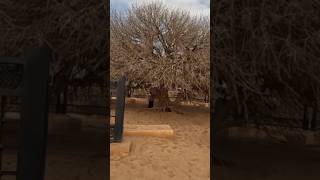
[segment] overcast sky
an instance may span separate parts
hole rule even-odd
[[[143,4],[152,2],[157,1],[163,2],[167,7],[172,8],[179,8],[182,10],[189,11],[191,15],[195,15],[210,16],[210,0],[110,0],[111,9],[122,10],[126,9],[132,5],[133,4]]]

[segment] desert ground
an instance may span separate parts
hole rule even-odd
[[[210,175],[210,132],[209,111],[208,107],[183,106],[175,108],[173,112],[160,112],[155,109],[148,109],[144,103],[130,103],[126,104],[125,119],[125,124],[169,124],[176,133],[173,138],[146,137],[123,137],[132,142],[132,147],[129,155],[118,158],[111,157],[110,166],[111,180],[189,180],[208,180]],[[216,143],[218,156],[223,159],[232,162],[223,167],[216,167],[212,169],[217,180],[296,180],[301,179],[318,180],[320,176],[320,146],[309,146],[281,144],[268,141],[245,141],[224,139]],[[105,127],[106,121],[106,116],[69,114],[65,115],[50,114],[46,169],[45,175],[47,180],[59,180],[63,179],[74,180],[83,180],[100,179],[106,175],[106,134]],[[14,170],[16,165],[16,142],[17,121],[10,120],[3,129],[3,142],[8,146],[4,152],[2,164],[4,170]],[[16,178],[3,176],[1,180],[12,180]]]
[[[103,179],[106,175],[106,156],[105,152],[106,146],[106,133],[105,129],[106,125],[106,116],[88,116],[72,114],[62,115],[50,114],[49,117],[48,142],[45,175],[45,180],[86,180]],[[17,135],[18,120],[10,120],[3,128],[3,143],[8,146],[4,151],[2,165],[4,170],[16,170],[17,154],[16,148],[17,144]],[[1,180],[15,180],[15,176],[3,176]]]
[[[274,144],[263,142],[259,142],[249,141],[245,142],[233,141],[225,141],[225,142],[217,144],[217,149],[219,156],[229,161],[234,161],[227,167],[215,167],[214,171],[216,180],[298,180],[302,179],[313,180],[318,180],[320,177],[320,173],[319,169],[320,165],[320,146],[309,147],[305,147],[293,145],[288,145]]]
[[[111,180],[123,179],[128,180],[173,179],[171,180],[190,179],[209,180],[210,164],[209,158],[210,148],[209,109],[202,107],[194,107],[186,106],[182,108],[178,108],[173,112],[160,112],[155,109],[148,109],[144,103],[126,104],[125,119],[125,124],[168,124],[175,130],[175,135],[173,138],[139,137],[124,137],[132,141],[132,148],[129,156],[111,160],[110,165]],[[106,174],[107,163],[105,158],[106,154],[106,126],[107,120],[106,116],[70,114],[65,115],[49,114],[48,143],[45,176],[45,180],[81,180],[102,179]],[[4,126],[3,143],[9,146],[4,152],[3,159],[3,168],[6,170],[15,170],[16,165],[17,155],[16,147],[17,143],[16,138],[17,129],[19,120],[11,120]],[[1,180],[12,180],[16,178],[8,177],[3,176]],[[10,114],[11,118],[19,118],[14,114]]]
[[[130,103],[126,105],[125,116],[125,124],[141,124],[146,125],[169,124],[174,131],[175,135],[170,138],[148,137],[124,137],[124,140],[130,140],[133,144],[129,155],[119,158],[115,158],[111,157],[110,168],[111,179],[114,180],[166,180],[210,180],[210,117],[209,108],[203,107],[197,107],[185,106],[174,108],[174,112],[161,112],[155,109],[148,109],[146,103],[135,102],[134,104]]]
[[[122,158],[116,158],[111,161],[111,179],[114,180],[144,180],[151,179],[160,180],[164,179],[179,180],[183,180],[187,179],[194,180],[209,179],[210,171],[210,163],[209,159],[210,147],[209,109],[205,107],[183,106],[174,109],[177,111],[167,113],[145,108],[146,104],[130,104],[126,105],[125,122],[128,124],[169,124],[175,132],[175,136],[172,139],[148,137],[125,137],[134,143],[129,155]],[[211,169],[215,176],[216,180],[295,180],[301,179],[316,180],[320,178],[320,146],[307,146],[299,144],[284,144],[271,140],[238,139],[234,140],[228,139],[220,139],[216,142],[217,152],[218,156],[228,162],[225,167],[215,166]]]

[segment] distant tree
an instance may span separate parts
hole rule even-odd
[[[66,1],[60,0],[46,1],[33,0],[29,1],[0,1],[0,56],[20,56],[27,47],[45,43],[52,49],[54,58],[50,65],[50,92],[57,99],[57,112],[65,112],[67,102],[68,90],[69,86],[77,86],[84,85],[91,86],[94,84],[105,85],[106,75],[109,70],[106,65],[106,57],[107,49],[106,45],[107,27],[106,21],[107,13],[105,7],[105,1],[86,1],[76,0]]]
[[[220,1],[214,5],[214,13],[212,21],[213,37],[214,41],[213,46],[213,67],[212,72],[215,81],[225,82],[238,107],[238,111],[245,111],[242,113],[247,119],[250,112],[257,112],[257,109],[250,109],[247,105],[255,103],[254,108],[260,107],[260,112],[264,114],[269,114],[276,111],[289,110],[285,113],[292,115],[302,111],[304,106],[311,106],[315,109],[318,109],[320,78],[319,70],[320,66],[319,60],[320,50],[319,42],[320,38],[318,34],[320,23],[319,3],[311,0],[302,1],[296,0],[289,1],[285,0],[255,1],[229,0],[231,1]]]

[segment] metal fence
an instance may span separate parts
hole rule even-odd
[[[93,114],[106,115],[107,113],[107,86],[103,87],[91,86],[93,87],[82,87],[77,90],[76,94],[72,88],[68,88],[68,92],[67,109],[67,113],[89,114]],[[52,112],[56,112],[56,101],[55,97],[51,97],[50,100],[50,111]]]
[[[44,179],[44,175],[46,151],[48,116],[47,90],[49,71],[49,63],[51,56],[51,51],[46,47],[40,47],[42,48],[31,49],[27,51],[23,59],[7,57],[0,58],[0,95],[1,99],[0,124],[0,178],[3,176],[16,176],[16,180],[23,180],[27,179],[42,180]],[[3,169],[2,157],[3,151],[6,147],[2,140],[4,137],[2,133],[7,121],[10,121],[4,115],[7,109],[6,106],[8,97],[19,97],[22,101],[20,109],[21,116],[23,119],[19,121],[21,127],[17,130],[18,134],[18,158],[16,170],[7,171]]]
[[[215,113],[218,121],[222,121],[226,123],[238,125],[242,125],[267,126],[277,127],[282,128],[295,129],[318,130],[320,129],[320,117],[316,116],[315,122],[312,122],[313,115],[310,109],[306,111],[305,109],[298,109],[291,106],[286,106],[284,105],[276,109],[269,110],[265,107],[257,102],[257,105],[250,105],[255,107],[248,111],[248,119],[245,119],[244,114],[238,114],[235,99],[216,99],[215,102]],[[319,110],[317,110],[316,114],[319,114]],[[313,128],[312,123],[315,123]]]
[[[89,114],[91,114],[106,115],[107,109],[107,92],[106,90],[107,86],[104,87],[104,92],[101,92],[101,87],[86,87],[79,89],[77,95],[74,95],[73,89],[70,88],[68,92],[69,93],[66,113]],[[7,98],[6,106],[6,110],[10,112],[20,112],[21,110],[22,101],[21,97],[12,96]],[[49,94],[49,112],[54,113],[56,112],[56,101],[55,97]],[[88,91],[88,88],[92,89]]]

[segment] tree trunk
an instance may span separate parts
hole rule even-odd
[[[59,92],[57,92],[56,97],[56,113],[61,113],[61,93]]]
[[[163,87],[164,86],[161,86],[157,88],[150,88],[151,99],[150,97],[149,100],[157,98],[159,101],[159,105],[162,111],[167,112],[171,112],[171,110],[169,106],[170,105],[170,101],[168,93],[168,89]],[[152,106],[153,108],[153,103],[155,102],[149,101],[151,107]]]
[[[130,97],[132,96],[133,90],[132,86],[130,85],[132,84],[131,81],[128,83],[127,90],[127,96]]]
[[[67,111],[68,97],[68,87],[67,85],[64,89],[63,96],[62,111],[62,112],[64,115]]]
[[[183,100],[186,101],[187,99],[187,90],[185,89],[183,89],[183,93],[184,91],[183,95],[184,93]]]
[[[159,102],[160,106],[162,109],[162,111],[167,112],[171,112],[171,110],[169,106],[170,104],[169,94],[168,93],[168,89],[164,88],[165,87],[160,87],[159,92],[160,96],[159,94]]]
[[[64,90],[62,92],[60,91],[57,92],[56,97],[57,102],[56,103],[56,113],[66,114],[64,113],[66,113],[67,101],[67,92],[68,94],[67,88],[64,88]]]
[[[158,93],[158,89],[154,88],[150,88],[149,90],[150,96],[148,98],[148,108],[153,108],[154,106],[154,99],[157,97]]]
[[[316,129],[317,123],[317,116],[318,106],[317,99],[314,103],[313,112],[313,114],[311,122],[311,128],[312,130]]]
[[[127,96],[130,97],[131,97],[132,93],[132,88],[130,88],[130,85],[127,90]]]
[[[153,108],[154,106],[154,98],[153,97],[149,97],[148,102],[148,108]]]
[[[308,130],[309,128],[309,109],[307,105],[304,105],[304,114],[302,127],[304,130]]]
[[[1,103],[0,116],[0,120],[2,124],[3,122],[3,120],[5,116],[5,107],[7,103],[7,97],[5,96],[1,96]]]
[[[78,89],[79,87],[78,86],[74,86],[73,89],[74,99],[77,99],[78,95]]]
[[[184,97],[184,93],[180,92],[179,92],[174,102],[172,103],[175,105],[179,104],[183,101],[185,96]]]
[[[204,103],[208,103],[209,101],[209,95],[206,93],[205,92],[204,99]]]

